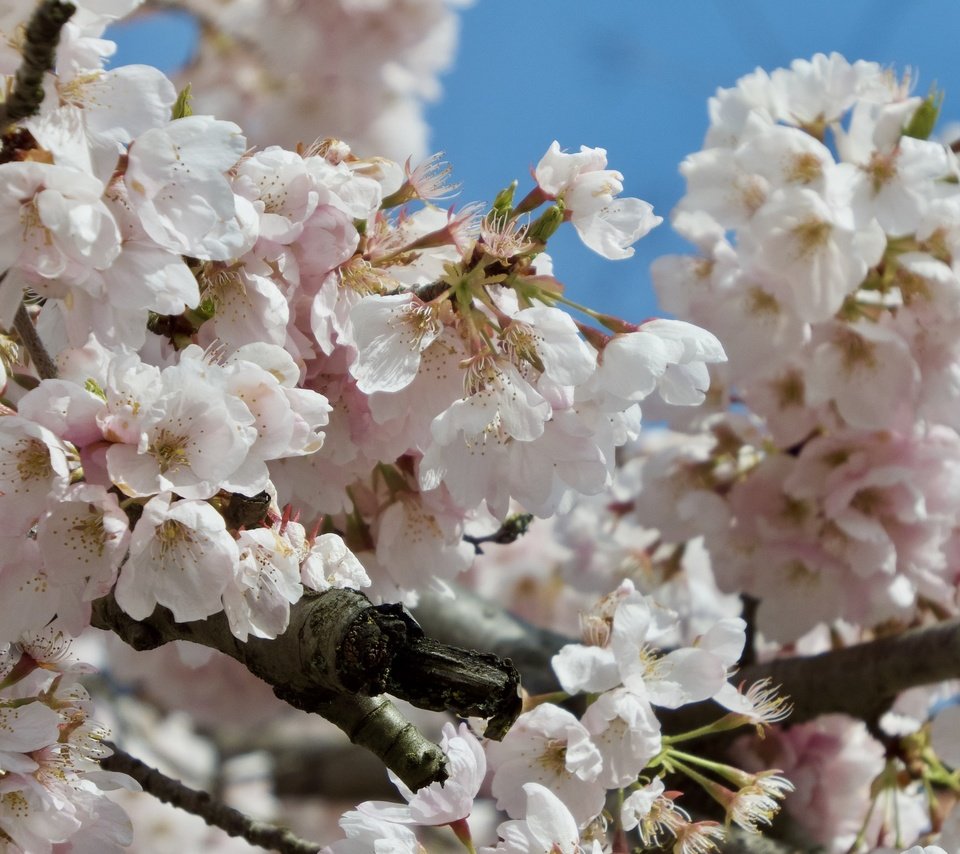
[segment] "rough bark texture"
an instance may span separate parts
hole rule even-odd
[[[288,630],[274,640],[251,638],[242,643],[231,634],[225,614],[219,613],[199,622],[177,623],[167,609],[160,607],[145,621],[132,620],[110,595],[94,602],[93,626],[113,631],[135,649],[150,649],[174,640],[187,640],[227,653],[273,687],[278,697],[298,708],[319,714],[339,726],[353,742],[369,748],[413,790],[445,777],[443,757],[438,747],[421,735],[382,694],[386,692],[424,708],[487,718],[489,737],[501,738],[520,711],[519,676],[512,664],[493,655],[446,646],[425,637],[421,628],[399,605],[374,606],[358,591],[339,589],[308,595],[292,607]]]

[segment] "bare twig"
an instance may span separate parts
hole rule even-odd
[[[5,132],[9,125],[36,113],[44,99],[43,82],[44,73],[54,67],[56,50],[62,28],[77,9],[74,5],[53,0],[44,0],[37,7],[27,26],[22,49],[22,62],[17,71],[13,90],[5,101],[0,106],[0,133]]]
[[[483,554],[482,544],[491,543],[504,545],[512,543],[525,534],[534,518],[533,514],[525,513],[519,513],[508,517],[494,533],[484,536],[463,535],[463,540],[473,545],[476,554]]]
[[[41,379],[54,379],[57,375],[57,369],[55,363],[48,353],[38,334],[24,303],[21,302],[14,320],[14,330],[30,357]]]
[[[101,766],[107,770],[124,773],[136,780],[146,792],[160,800],[200,817],[209,825],[218,827],[231,836],[243,838],[252,844],[277,851],[281,854],[315,854],[321,850],[320,845],[300,839],[289,830],[269,823],[255,820],[217,800],[206,792],[193,789],[153,768],[110,743],[113,755],[101,760]]]

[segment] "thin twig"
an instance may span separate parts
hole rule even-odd
[[[14,320],[14,329],[29,355],[41,379],[52,379],[57,377],[57,368],[39,336],[24,303],[21,302]]]
[[[484,536],[463,535],[463,540],[473,545],[476,554],[483,554],[482,544],[487,543],[506,545],[514,542],[526,533],[534,518],[533,514],[525,513],[519,513],[508,517],[494,533]]]
[[[22,62],[17,71],[13,90],[4,103],[0,105],[0,134],[11,124],[35,114],[39,109],[44,97],[43,78],[46,72],[53,69],[55,62],[55,53],[61,30],[76,10],[75,5],[54,0],[42,0],[28,23],[22,49]]]
[[[136,780],[146,792],[164,802],[200,817],[209,825],[220,828],[231,836],[243,838],[252,844],[277,851],[281,854],[317,854],[322,847],[318,844],[301,839],[287,829],[265,822],[255,820],[217,800],[206,792],[193,789],[153,768],[110,743],[113,755],[101,760],[101,766],[106,770],[124,773]]]

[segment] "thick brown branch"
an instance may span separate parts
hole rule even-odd
[[[508,660],[441,645],[425,637],[419,626],[398,606],[374,606],[358,591],[337,589],[306,596],[292,608],[288,630],[273,641],[251,637],[244,643],[233,637],[223,612],[202,621],[176,623],[168,610],[159,607],[149,619],[137,622],[124,613],[111,596],[94,602],[93,626],[113,631],[136,649],[150,649],[173,640],[188,640],[227,653],[273,687],[277,696],[298,708],[321,715],[339,726],[353,741],[374,751],[412,790],[445,777],[443,757],[438,747],[422,737],[381,693],[388,692],[421,707],[489,718],[488,734],[499,738],[520,711],[519,676]]]
[[[811,657],[782,659],[743,668],[734,679],[749,684],[768,677],[789,696],[795,708],[787,723],[799,723],[825,713],[841,712],[869,722],[885,711],[900,692],[912,687],[960,677],[960,620],[954,620]],[[453,603],[425,594],[415,616],[430,634],[447,642],[488,649],[517,663],[525,687],[537,694],[560,689],[551,670],[550,659],[565,644],[576,640],[534,627],[512,616],[501,607],[467,591],[459,591]],[[701,720],[707,710],[684,709],[676,722],[685,727],[691,714]]]
[[[230,836],[240,837],[253,844],[285,854],[316,854],[322,846],[301,839],[285,828],[253,819],[215,799],[206,792],[193,789],[151,767],[111,744],[113,755],[101,760],[101,766],[107,770],[125,773],[137,781],[145,791],[162,801],[201,817],[207,824],[221,828]]]
[[[794,708],[788,723],[801,723],[822,714],[840,712],[868,722],[874,722],[890,705],[899,693],[909,688],[960,677],[960,620],[949,621],[810,657],[782,659],[745,668],[738,676],[749,684],[768,677],[790,696]]]
[[[532,694],[548,693],[559,690],[560,686],[553,672],[550,661],[562,646],[576,641],[558,633],[538,628],[513,615],[503,608],[462,587],[453,585],[457,597],[452,600],[428,591],[421,593],[419,605],[413,612],[427,634],[445,643],[486,650],[504,658],[509,658],[520,672],[524,688]]]

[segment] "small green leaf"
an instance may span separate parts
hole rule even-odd
[[[191,90],[191,84],[187,84],[179,93],[173,107],[172,115],[172,119],[175,120],[193,115],[191,103],[192,99]]]
[[[83,385],[85,389],[99,398],[105,401],[107,400],[106,393],[96,380],[92,378],[88,378]]]
[[[499,192],[496,196],[493,203],[492,210],[495,215],[500,216],[505,215],[509,216],[513,206],[514,196],[518,183],[515,179],[510,185]]]
[[[945,93],[931,86],[931,91],[920,105],[903,131],[904,136],[920,139],[928,139],[933,131],[939,116]]]

